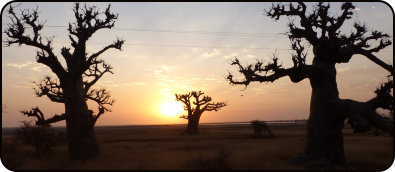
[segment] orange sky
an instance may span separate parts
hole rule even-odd
[[[288,39],[279,33],[287,32],[287,18],[276,22],[262,15],[264,9],[268,9],[272,3],[128,3],[112,3],[112,10],[120,15],[115,24],[115,29],[98,31],[88,42],[88,52],[91,53],[99,50],[118,36],[126,40],[123,51],[110,50],[100,56],[114,67],[114,74],[106,74],[95,86],[109,88],[115,101],[111,111],[106,113],[98,120],[97,125],[165,124],[186,123],[185,119],[178,118],[179,115],[166,115],[161,108],[165,104],[176,100],[174,94],[186,93],[195,90],[202,90],[216,101],[226,101],[229,105],[217,112],[205,112],[200,122],[222,122],[260,120],[308,119],[311,89],[307,79],[295,85],[287,77],[282,78],[273,83],[252,83],[243,92],[244,86],[230,86],[224,78],[230,70],[235,75],[238,69],[228,64],[230,59],[236,56],[245,64],[254,62],[256,58],[267,59],[277,50],[284,67],[292,66]],[[39,106],[45,114],[64,113],[64,105],[51,102],[45,97],[39,98],[35,96],[32,87],[32,82],[41,80],[45,75],[52,75],[48,68],[35,62],[35,49],[24,46],[4,47],[3,43],[2,50],[2,102],[6,107],[6,113],[2,113],[2,127],[18,126],[22,120],[33,120],[21,115],[19,111]],[[386,80],[387,72],[364,57],[355,55],[349,63],[337,65],[340,97],[362,101],[366,101],[374,96],[374,91],[378,85]],[[361,21],[371,28],[393,35],[393,16],[390,8],[383,3],[356,3],[357,8],[353,19]],[[40,18],[49,26],[64,26],[73,21],[72,3],[23,3],[19,8],[33,8],[37,5],[40,12]],[[55,35],[53,47],[63,64],[59,51],[62,46],[69,46],[66,27],[48,27],[44,33],[45,37]],[[376,55],[386,62],[393,64],[393,47],[391,46]],[[4,30],[8,20],[3,12],[2,21],[2,30]],[[108,3],[95,3],[99,8],[104,9]],[[344,32],[350,32],[351,21],[344,28]],[[334,3],[331,7],[337,11],[340,3]],[[89,101],[90,108],[95,110],[97,106]],[[65,125],[63,121],[54,126]],[[307,63],[311,62],[311,51]]]

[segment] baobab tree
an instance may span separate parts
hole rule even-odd
[[[198,126],[201,115],[206,111],[217,111],[228,104],[224,103],[226,102],[212,102],[212,98],[208,96],[202,96],[204,93],[201,91],[192,91],[187,94],[175,94],[176,99],[177,101],[181,101],[184,105],[184,110],[186,110],[188,114],[180,116],[180,118],[183,118],[188,120],[187,130],[187,134],[191,135],[195,135],[198,134]]]
[[[349,2],[343,3],[341,7],[341,14],[337,16],[330,16],[329,11],[331,5],[320,2],[308,14],[305,3],[300,2],[296,4],[292,3],[286,4],[273,4],[270,9],[265,11],[266,15],[277,21],[282,16],[293,17],[297,20],[290,20],[288,36],[291,42],[293,67],[285,68],[278,61],[278,55],[274,54],[273,60],[265,64],[260,59],[254,64],[243,66],[237,57],[230,62],[239,68],[238,72],[242,75],[237,79],[230,73],[226,78],[231,85],[242,85],[246,87],[252,82],[273,82],[280,78],[288,76],[292,82],[297,83],[305,79],[309,79],[312,90],[309,117],[307,123],[307,137],[305,149],[295,160],[300,163],[322,165],[347,165],[344,154],[342,130],[346,118],[355,131],[362,132],[368,131],[372,125],[392,135],[394,124],[376,112],[376,108],[393,109],[393,104],[391,92],[393,85],[392,79],[377,88],[375,97],[365,102],[339,98],[336,79],[336,71],[335,64],[340,63],[348,63],[354,55],[362,55],[388,71],[391,77],[393,73],[393,67],[379,59],[375,54],[391,44],[389,35],[375,30],[368,33],[366,26],[357,23],[353,24],[353,31],[349,34],[343,34],[341,28],[346,20],[351,20],[353,13],[354,5]],[[307,54],[302,42],[312,46],[313,57],[311,65],[306,63]],[[300,21],[298,25],[293,21]]]
[[[54,37],[48,37],[44,38],[41,34],[45,22],[39,21],[39,15],[38,8],[31,10],[26,9],[17,14],[11,3],[8,12],[11,23],[8,24],[8,28],[4,31],[8,38],[5,42],[6,46],[10,46],[14,44],[30,46],[38,49],[36,56],[36,61],[50,68],[52,72],[56,75],[57,79],[47,76],[40,82],[36,82],[35,92],[38,97],[46,96],[53,102],[65,104],[65,113],[58,115],[54,115],[48,118],[44,114],[38,107],[25,111],[21,111],[24,115],[37,118],[36,125],[48,125],[65,119],[66,122],[69,158],[72,160],[87,160],[96,158],[100,156],[100,148],[94,130],[94,126],[99,117],[111,109],[106,106],[111,106],[114,102],[108,90],[104,88],[98,89],[91,88],[105,73],[112,73],[113,68],[102,59],[97,58],[102,54],[111,48],[121,50],[124,40],[118,39],[95,53],[89,54],[86,49],[86,45],[89,38],[97,31],[101,29],[112,28],[118,15],[111,12],[109,4],[104,12],[100,12],[95,6],[88,6],[85,4],[82,8],[79,3],[75,3],[73,10],[76,21],[68,24],[69,38],[71,42],[71,47],[65,47],[61,48],[60,52],[66,63],[65,67],[60,63],[58,57],[53,50],[52,43]],[[87,100],[92,100],[98,104],[98,109],[95,115],[93,110],[88,109]]]

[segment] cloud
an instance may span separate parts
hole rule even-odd
[[[161,65],[161,68],[167,72],[169,72],[175,69],[175,68],[176,67],[172,66]]]
[[[344,72],[350,70],[350,67],[346,67],[344,68],[340,68],[337,70],[339,73]]]
[[[355,8],[352,10],[356,11],[360,11],[360,8]]]
[[[31,61],[19,64],[15,63],[9,63],[5,65],[8,66],[13,67],[19,69],[29,66],[30,66],[34,63],[33,62],[29,62]]]
[[[33,71],[40,72],[43,67],[44,66],[34,66],[31,68]]]
[[[220,53],[220,51],[216,49],[213,49],[212,51],[204,53],[204,54],[201,55],[204,57],[211,57],[217,55],[221,54]]]
[[[249,58],[256,58],[256,56],[251,54],[247,54],[246,57]]]
[[[4,65],[18,69],[27,68],[25,67],[30,67],[32,71],[39,72],[41,72],[44,66],[38,63],[29,61],[30,62],[20,63],[8,63]]]

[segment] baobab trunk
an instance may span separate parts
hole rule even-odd
[[[94,159],[100,157],[100,149],[94,130],[94,126],[92,123],[92,118],[85,100],[85,94],[83,90],[82,81],[82,77],[76,81],[73,81],[67,84],[64,90],[64,95],[66,100],[65,105],[65,110],[68,115],[66,119],[67,136],[68,140],[68,146],[69,158],[72,160],[87,160]]]
[[[339,114],[337,114],[335,109],[331,108],[330,103],[339,100],[336,79],[336,72],[335,65],[322,62],[313,63],[319,73],[314,77],[309,79],[312,87],[312,91],[310,107],[310,115],[307,124],[307,137],[306,146],[304,152],[299,156],[297,160],[303,161],[310,165],[324,166],[331,165],[346,165],[344,153],[342,130],[345,118]]]
[[[200,118],[200,115],[193,115],[188,121],[187,130],[187,134],[190,135],[195,135],[199,134],[198,127],[199,122]]]

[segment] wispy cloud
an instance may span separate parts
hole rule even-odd
[[[19,63],[21,64],[15,63],[7,63],[6,66],[14,67],[15,68],[20,69],[25,67],[30,66],[34,63],[32,62],[26,62],[24,63]]]
[[[42,70],[43,66],[32,66],[32,68],[30,68],[34,71],[39,72]]]
[[[344,72],[350,70],[350,67],[347,67],[338,69],[337,70],[339,73]]]
[[[360,8],[355,8],[352,10],[356,11],[360,11]]]
[[[41,72],[43,68],[43,65],[39,64],[35,62],[27,61],[29,62],[19,63],[8,63],[4,65],[18,69],[26,68],[28,67],[32,70],[37,72]]]
[[[212,51],[204,53],[204,54],[201,55],[204,57],[211,57],[217,55],[221,54],[220,53],[220,51],[216,49],[213,49]]]
[[[161,65],[161,67],[164,71],[169,72],[174,70],[175,68],[176,67],[172,66]]]

